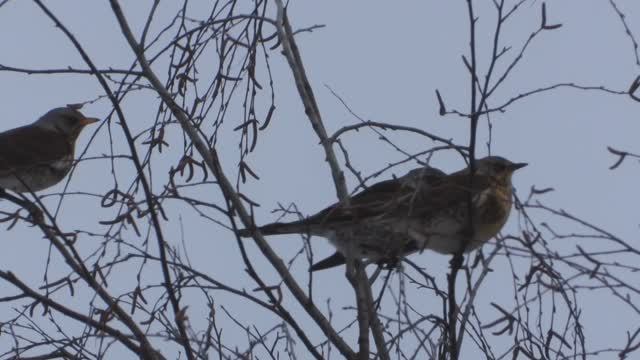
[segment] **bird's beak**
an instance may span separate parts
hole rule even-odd
[[[524,167],[528,165],[528,163],[515,163],[511,165],[511,170],[514,171]]]
[[[88,117],[81,120],[80,119],[80,123],[83,127],[84,126],[100,121],[100,119],[98,118],[90,118]]]

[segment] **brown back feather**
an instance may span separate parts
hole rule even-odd
[[[335,204],[300,222],[309,226],[320,225],[336,225],[352,223],[375,217],[382,219],[389,217],[411,216],[420,217],[429,216],[434,213],[450,208],[469,198],[469,176],[465,174],[456,174],[429,179],[419,188],[408,186],[397,180],[389,180],[378,183],[352,197],[348,205]],[[487,176],[475,175],[473,183],[472,195],[490,187],[491,179]]]
[[[46,164],[61,159],[65,156],[73,152],[72,146],[64,137],[57,133],[36,127],[28,127],[24,126],[0,133],[0,174],[11,172],[23,168],[41,164]]]

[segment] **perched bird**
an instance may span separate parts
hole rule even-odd
[[[73,165],[75,144],[79,134],[84,127],[99,120],[95,118],[89,118],[85,116],[72,106],[52,109],[32,124],[10,130],[0,133],[0,188],[7,189],[17,192],[35,192],[55,185],[65,177]]]
[[[258,228],[263,235],[303,233],[327,238],[338,249],[335,254],[313,265],[311,271],[320,270],[344,264],[347,257],[364,259],[381,264],[393,264],[401,257],[414,252],[430,249],[443,254],[452,254],[461,250],[470,251],[479,247],[496,235],[507,221],[512,205],[512,187],[511,178],[514,171],[528,165],[524,163],[513,163],[502,157],[490,156],[476,160],[473,176],[468,168],[447,175],[439,170],[432,168],[415,169],[402,177],[377,183],[353,196],[347,204],[336,203],[305,219],[287,223],[271,223]],[[239,231],[240,236],[247,237],[254,233],[250,228]]]

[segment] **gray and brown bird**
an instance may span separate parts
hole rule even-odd
[[[461,250],[470,251],[479,247],[495,236],[507,221],[512,205],[512,173],[528,164],[514,163],[497,155],[475,160],[475,171],[466,168],[448,175],[434,168],[415,169],[402,177],[377,183],[353,196],[347,204],[336,203],[305,219],[286,223],[275,222],[257,228],[265,235],[303,233],[327,238],[336,248],[338,252],[311,266],[312,271],[325,269],[344,264],[347,257],[366,259],[371,262],[392,264],[403,256],[426,249],[445,254],[452,254]],[[238,234],[244,237],[252,236],[252,229],[242,229]]]
[[[31,124],[13,129],[0,133],[0,188],[7,189],[17,192],[35,192],[53,186],[62,180],[69,172],[74,162],[75,144],[79,134],[84,127],[100,119],[86,117],[73,106],[54,108]]]

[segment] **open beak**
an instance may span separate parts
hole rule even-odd
[[[100,121],[100,119],[98,118],[92,118],[88,117],[81,120],[80,119],[80,123],[83,127],[84,126]]]
[[[528,163],[515,163],[511,165],[512,172],[513,171],[514,171],[524,167],[528,165]]]

